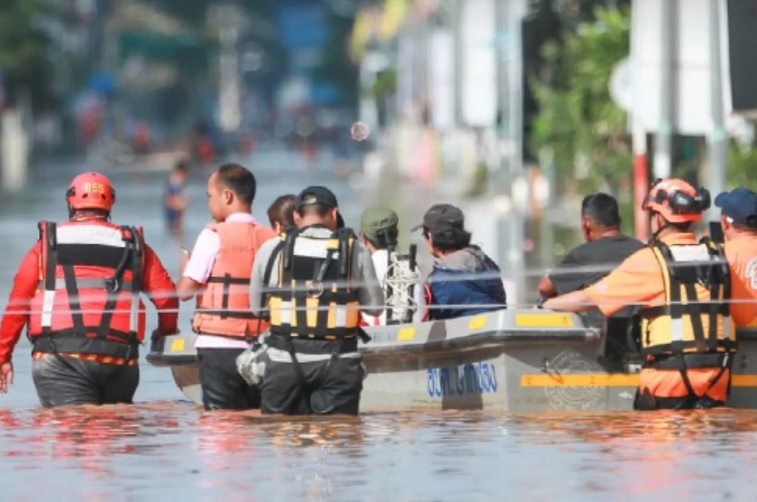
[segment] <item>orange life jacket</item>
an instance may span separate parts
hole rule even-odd
[[[143,265],[143,240],[141,228],[120,226],[104,221],[93,221],[57,223],[41,221],[39,225],[41,247],[40,272],[40,284],[32,300],[28,334],[36,352],[95,354],[122,358],[128,360],[138,357],[138,346],[145,334],[145,311],[139,295]]]
[[[254,223],[242,222],[224,222],[207,226],[217,233],[221,243],[220,248],[204,290],[199,297],[193,321],[193,330],[198,333],[240,338],[255,337],[268,328],[268,322],[252,314],[249,301],[249,291],[252,266],[256,254],[260,246],[275,235],[271,228]]]

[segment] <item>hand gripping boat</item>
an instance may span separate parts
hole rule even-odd
[[[627,347],[625,329],[605,328],[592,327],[584,316],[541,310],[506,309],[489,313],[443,321],[366,328],[373,341],[360,346],[367,372],[360,406],[361,412],[418,410],[479,409],[525,412],[554,409],[631,410],[640,367],[639,358]],[[197,403],[202,402],[193,334],[178,334],[155,340],[146,359],[154,366],[169,366],[177,385],[188,398]],[[757,408],[757,329],[738,332],[739,350],[734,359],[730,407]]]

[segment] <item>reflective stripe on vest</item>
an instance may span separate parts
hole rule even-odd
[[[660,307],[649,307],[641,310],[642,324],[642,353],[653,356],[680,353],[705,353],[734,351],[736,347],[729,316],[728,303],[730,299],[730,273],[721,247],[713,243],[694,245],[674,245],[669,247],[658,242],[651,249],[661,269],[665,291],[665,305]]]
[[[351,262],[355,238],[351,231],[338,231],[329,238],[321,238],[299,235],[297,230],[284,237],[284,244],[269,259],[279,261],[278,286],[268,294],[271,320],[271,333],[275,335],[331,340],[356,337],[360,319],[360,305],[356,288],[352,283]]]
[[[72,244],[81,245],[100,245],[108,247],[121,248],[126,248],[126,242],[123,238],[123,231],[119,228],[110,227],[99,225],[78,223],[71,225],[57,225],[56,238],[58,245]]]
[[[79,223],[67,225],[55,224],[55,236],[48,235],[45,244],[49,253],[53,246],[68,245],[94,245],[122,249],[126,247],[122,229],[114,227],[92,224]],[[54,284],[48,285],[45,289],[42,312],[42,327],[47,328],[51,327],[54,302],[57,289],[65,289],[65,278],[55,278]],[[139,303],[137,291],[132,297],[130,312],[130,326],[128,331],[132,331],[137,325]],[[92,287],[84,284],[79,284],[80,279],[77,278],[77,286],[81,288]],[[136,305],[133,299],[136,295]],[[54,242],[49,241],[52,237]],[[105,279],[96,279],[102,281]]]

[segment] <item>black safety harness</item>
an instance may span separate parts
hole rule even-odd
[[[646,367],[679,370],[690,397],[701,397],[694,390],[688,377],[687,369],[721,367],[720,372],[712,380],[706,392],[715,385],[732,364],[732,356],[737,348],[736,341],[727,336],[718,338],[718,318],[729,318],[728,302],[731,297],[731,276],[722,246],[708,239],[702,239],[711,260],[706,261],[676,261],[669,247],[660,241],[654,241],[650,245],[664,268],[668,279],[666,286],[667,302],[662,306],[642,308],[639,313],[641,318],[648,320],[661,316],[669,316],[672,321],[683,322],[684,316],[688,316],[694,340],[672,339],[670,343],[650,346],[649,329],[647,324],[646,340],[641,353],[647,358]],[[703,285],[709,289],[710,301],[705,305],[699,301],[696,286]],[[709,321],[706,333],[704,328],[703,319],[706,315]]]
[[[94,244],[60,244],[57,239],[57,224],[53,222],[40,222],[40,236],[47,236],[43,245],[46,249],[44,287],[45,293],[54,292],[63,286],[67,292],[73,325],[70,329],[52,329],[51,322],[44,322],[45,311],[43,312],[42,337],[31,337],[35,350],[58,355],[62,352],[96,354],[122,358],[125,363],[137,356],[139,343],[138,334],[138,323],[131,319],[129,332],[113,329],[110,325],[119,295],[127,291],[132,295],[132,308],[139,295],[142,269],[142,244],[136,227],[121,226],[120,231],[125,245],[119,257],[117,249]],[[100,322],[97,326],[85,325],[79,297],[79,288],[103,287],[107,295]],[[74,267],[79,265],[114,267],[113,275],[103,279],[77,279]],[[123,283],[124,274],[129,269],[132,275],[130,283]],[[63,270],[63,281],[55,277],[58,264]]]

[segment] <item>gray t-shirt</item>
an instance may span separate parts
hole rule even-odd
[[[383,290],[379,281],[369,251],[357,240],[353,247],[352,260],[353,281],[358,284],[358,297],[361,307],[361,311],[369,315],[378,316],[384,311],[384,297]],[[281,239],[277,237],[266,242],[260,247],[256,255],[253,265],[250,286],[250,303],[253,313],[259,316],[267,311],[267,305],[263,305],[264,297],[264,281],[265,271],[272,254]],[[323,227],[311,227],[302,231],[301,235],[305,237],[328,238],[332,235],[332,231]],[[280,255],[274,261],[268,286],[273,287],[277,286],[279,279],[278,274]]]

